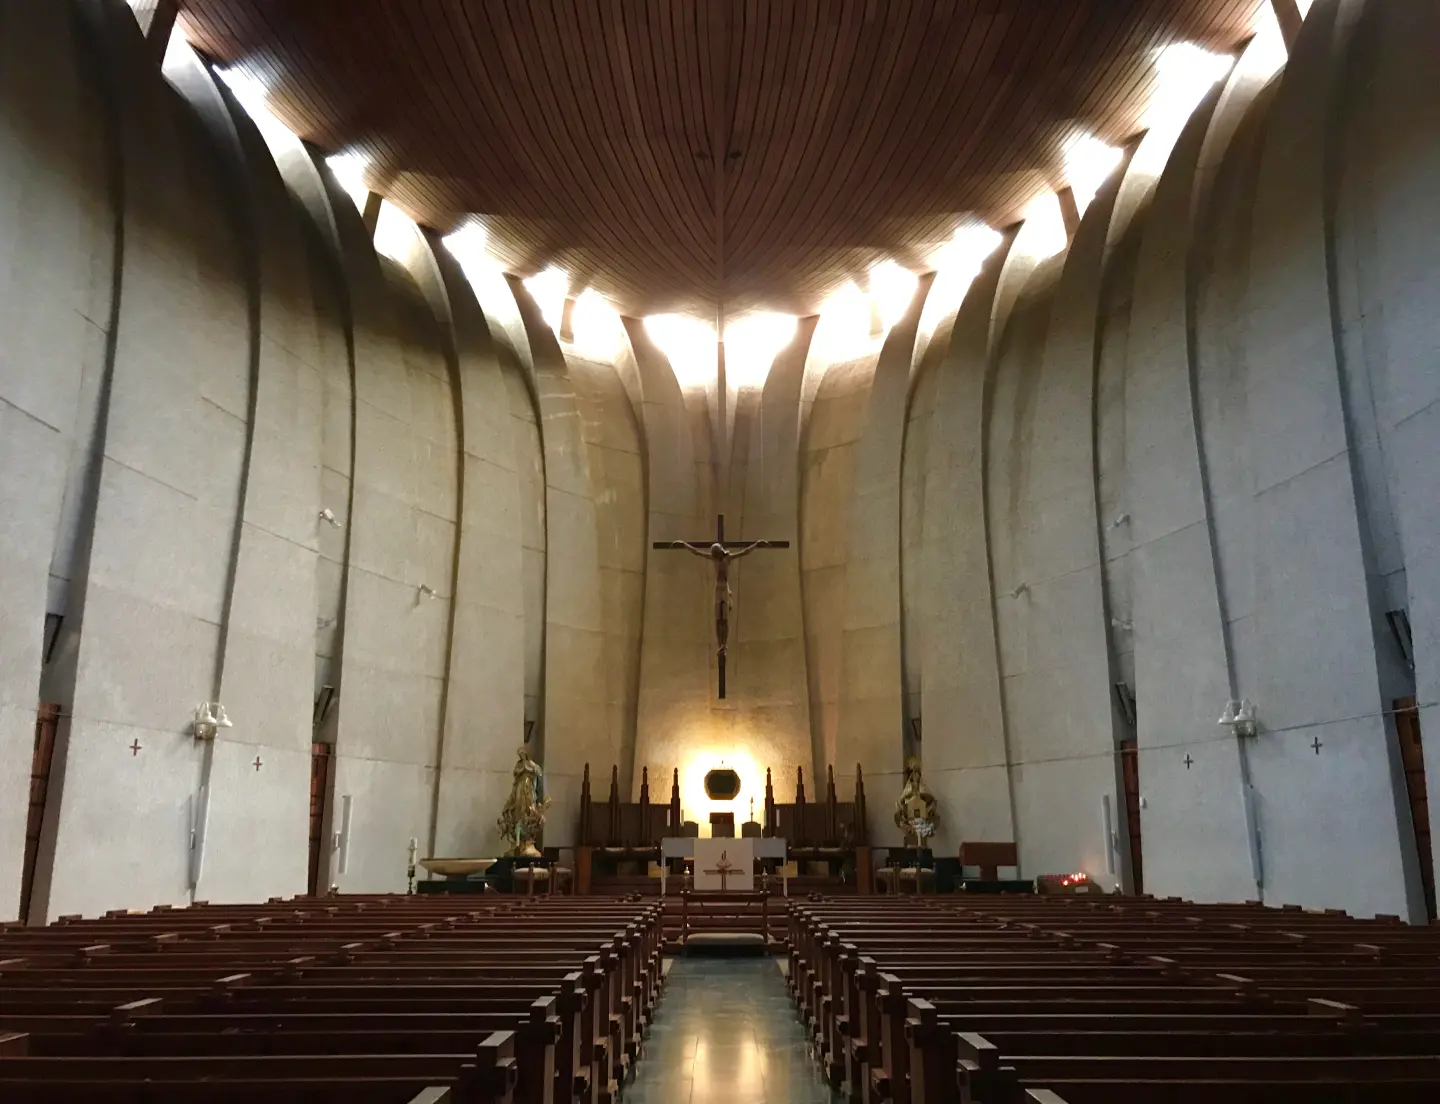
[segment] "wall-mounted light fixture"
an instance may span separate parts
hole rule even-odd
[[[436,590],[427,584],[421,584],[418,589],[418,598],[434,599],[437,595]]]
[[[332,509],[327,507],[321,510],[318,515],[319,519],[328,525],[333,528],[341,528],[341,523],[337,518]]]
[[[1255,705],[1247,699],[1235,700],[1228,701],[1222,714],[1218,720],[1219,725],[1231,728],[1236,736],[1252,737],[1258,734],[1258,724]]]
[[[1107,526],[1107,530],[1113,531],[1129,523],[1131,519],[1131,515],[1127,512],[1120,514],[1111,521]]]
[[[232,723],[227,716],[221,703],[202,702],[195,708],[192,724],[192,730],[196,739],[205,740],[213,740],[216,736],[219,728],[232,728]]]
[[[1017,598],[1024,594],[1028,594],[1030,589],[1027,583],[1022,582],[1010,591],[1010,597]]]

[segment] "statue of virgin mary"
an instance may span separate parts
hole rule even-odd
[[[497,824],[503,838],[512,843],[508,854],[534,857],[539,855],[534,846],[543,828],[550,802],[549,798],[543,795],[543,773],[541,767],[529,756],[527,747],[522,746],[517,751],[517,761],[512,772],[512,789]]]

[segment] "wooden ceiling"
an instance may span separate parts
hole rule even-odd
[[[368,183],[420,222],[446,231],[477,212],[489,229],[492,253],[510,270],[526,276],[554,263],[571,272],[576,288],[593,285],[626,313],[815,310],[829,291],[886,256],[914,268],[971,213],[999,227],[1015,219],[1039,189],[1062,183],[1060,145],[1078,124],[1115,143],[1134,133],[1152,79],[1154,51],[1177,40],[1230,51],[1252,31],[1262,0],[184,0],[180,26],[192,43],[220,63],[239,63],[271,88],[271,109],[298,134],[328,151],[357,148],[371,156]]]

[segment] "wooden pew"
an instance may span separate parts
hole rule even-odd
[[[581,910],[530,900],[462,912],[444,899],[366,897],[117,914],[89,921],[72,918],[49,928],[0,930],[0,1029],[11,1040],[0,1055],[0,1092],[13,1091],[15,1099],[213,1099],[212,1086],[237,1097],[260,1090],[281,1100],[408,1100],[427,1095],[432,1104],[445,1094],[459,1104],[510,1099],[536,1103],[610,1100],[632,1061],[662,983],[659,906],[591,898]]]
[[[1116,1104],[1149,1099],[1338,1100],[1440,1099],[1440,970],[1440,933],[1405,927],[1388,918],[1370,921],[1257,906],[1201,906],[1179,901],[954,897],[890,902],[855,898],[790,904],[790,988],[829,1073],[856,1100],[895,1100],[904,1104],[973,1099],[986,1104],[1065,1099]]]

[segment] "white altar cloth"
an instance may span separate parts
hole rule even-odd
[[[788,879],[784,875],[784,865],[787,852],[785,839],[776,837],[746,838],[718,837],[666,837],[661,840],[660,880],[662,897],[667,891],[668,861],[672,859],[697,859],[696,891],[717,890],[721,887],[717,875],[705,875],[699,868],[703,859],[707,870],[716,868],[711,864],[718,855],[698,855],[699,851],[708,851],[716,848],[736,852],[729,857],[736,865],[745,867],[743,874],[749,876],[742,879],[740,870],[726,878],[727,889],[738,891],[751,891],[753,887],[753,862],[744,862],[739,853],[744,850],[757,859],[776,859],[780,861],[784,890],[788,895]]]

